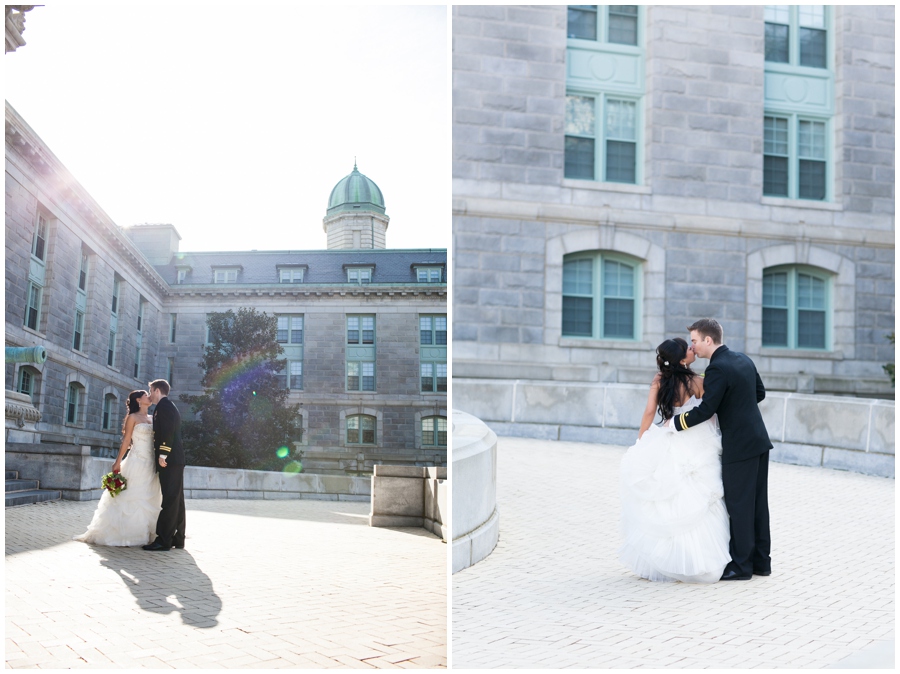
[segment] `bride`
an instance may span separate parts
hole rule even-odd
[[[112,472],[120,472],[127,480],[126,488],[113,498],[108,491],[104,491],[87,531],[73,539],[83,542],[109,546],[137,546],[147,544],[155,538],[156,526],[162,499],[158,476],[155,467],[156,460],[153,445],[153,433],[152,418],[147,414],[151,403],[149,393],[138,389],[129,395],[127,403],[128,414],[123,427],[124,436],[117,458],[112,467]],[[122,460],[127,450],[129,454]]]
[[[619,551],[620,560],[639,576],[654,581],[714,582],[719,580],[725,567],[731,559],[729,551],[729,519],[723,500],[720,456],[722,451],[721,434],[715,417],[686,431],[673,433],[651,424],[658,410],[663,421],[700,404],[703,393],[702,379],[688,367],[697,357],[684,339],[675,338],[664,341],[657,349],[658,372],[653,380],[636,444],[629,448],[622,460],[620,474],[623,544]]]

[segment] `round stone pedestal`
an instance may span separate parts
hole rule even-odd
[[[497,458],[497,436],[482,421],[465,412],[453,411],[452,419],[452,573],[460,571],[482,560],[492,552],[499,538],[499,517],[496,506]]]

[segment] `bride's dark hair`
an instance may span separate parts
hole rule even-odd
[[[686,391],[692,391],[692,379],[696,376],[694,372],[680,362],[686,357],[688,345],[684,339],[680,338],[667,339],[657,347],[657,364],[661,376],[659,386],[657,401],[658,412],[665,421],[674,415],[674,408]]]
[[[149,394],[143,390],[137,390],[130,393],[126,402],[127,413],[126,417],[123,421],[122,432],[124,433],[125,429],[125,425],[127,422],[127,416],[139,412],[140,408],[138,401],[143,397]]]
[[[139,399],[148,394],[143,390],[137,390],[131,392],[129,395],[126,403],[128,414],[132,414],[137,413],[140,409],[139,402],[138,404]]]

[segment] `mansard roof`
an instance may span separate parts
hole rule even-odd
[[[303,284],[347,284],[347,267],[373,267],[371,285],[417,283],[416,266],[446,266],[447,249],[371,249],[351,250],[286,251],[257,251],[177,253],[167,265],[154,265],[158,273],[173,287],[177,284],[178,269],[188,271],[180,285],[206,285],[214,283],[214,269],[240,268],[236,283],[240,285],[279,284],[279,267],[305,267]],[[446,272],[443,276],[446,283]]]

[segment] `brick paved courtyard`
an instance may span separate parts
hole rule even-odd
[[[894,480],[826,469],[770,463],[769,477],[773,575],[744,582],[722,582],[706,586],[677,583],[653,583],[637,578],[617,561],[619,504],[618,470],[625,448],[577,443],[500,438],[498,450],[498,507],[500,514],[500,542],[491,556],[453,576],[453,667],[546,667],[809,668],[893,665],[894,611]]]
[[[179,668],[183,667],[280,668],[386,667],[427,668],[446,666],[446,545],[423,529],[387,529],[367,527],[367,502],[189,500],[187,549],[154,554],[135,548],[108,548],[71,541],[72,536],[85,530],[97,502],[54,502],[6,509],[6,668],[20,668]]]

